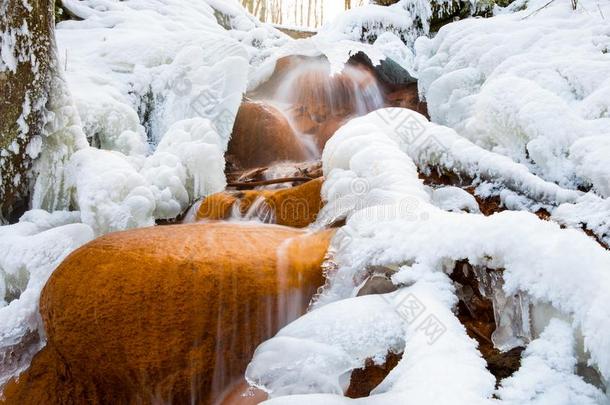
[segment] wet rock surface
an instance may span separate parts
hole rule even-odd
[[[367,360],[364,368],[354,370],[351,375],[350,384],[345,395],[351,398],[360,398],[369,396],[372,390],[378,386],[398,363],[402,359],[402,354],[389,353],[386,358],[384,364],[377,365],[370,359]]]
[[[237,115],[227,153],[228,159],[241,169],[247,169],[267,165],[275,162],[288,160],[293,161],[301,161],[307,159],[307,151],[299,141],[287,118],[276,108],[271,105],[261,102],[247,101],[242,103]]]
[[[226,191],[209,196],[202,201],[196,213],[196,220],[215,220],[236,219],[253,219],[268,223],[273,223],[298,228],[302,228],[314,222],[318,213],[322,206],[320,192],[323,182],[323,178],[318,178],[295,187],[273,190]]]
[[[323,281],[321,266],[332,232],[312,234],[281,226],[214,223],[147,228],[107,235],[92,242],[70,255],[54,273],[42,293],[40,308],[48,339],[48,345],[36,355],[29,369],[5,388],[3,404],[113,403],[121,404],[162,402],[208,404],[235,380],[239,378],[257,345],[274,334],[280,327],[303,312],[312,296]]]

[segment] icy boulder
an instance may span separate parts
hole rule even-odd
[[[295,394],[318,393],[342,394],[347,389],[351,370],[363,367],[365,360],[372,358],[377,364],[383,363],[388,352],[401,353],[404,347],[404,330],[403,321],[397,312],[392,310],[392,301],[399,298],[391,294],[386,296],[372,295],[354,298],[327,306],[310,312],[284,328],[272,339],[259,346],[246,372],[246,377],[250,383],[270,393],[272,397]]]
[[[452,404],[485,404],[493,391],[493,376],[486,370],[484,361],[476,350],[476,343],[470,338],[450,310],[455,300],[449,279],[444,275],[420,269],[416,283],[397,292],[383,295],[370,295],[342,300],[316,309],[281,330],[276,336],[259,347],[246,373],[250,382],[268,391],[272,399],[267,404],[376,404],[395,404],[407,399],[419,404],[427,403]],[[362,367],[366,358],[382,364],[387,352],[403,352],[402,359],[381,384],[373,390],[370,397],[357,400],[350,400],[341,396],[349,380],[351,369]]]

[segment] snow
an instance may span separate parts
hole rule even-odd
[[[415,398],[414,404],[439,398],[440,403],[487,403],[493,392],[493,383],[471,341],[451,311],[456,299],[445,273],[453,271],[456,261],[466,259],[476,268],[502,269],[501,290],[505,299],[495,301],[500,324],[508,334],[497,342],[506,350],[529,341],[512,339],[510,332],[525,328],[531,322],[531,339],[544,339],[542,332],[549,323],[551,315],[560,315],[569,321],[570,332],[582,336],[577,354],[565,350],[557,355],[564,361],[578,355],[578,361],[594,365],[607,385],[610,376],[609,347],[610,314],[603,302],[610,288],[610,253],[580,231],[573,229],[561,229],[558,224],[541,220],[531,213],[507,211],[487,217],[477,214],[447,212],[433,206],[408,153],[416,157],[421,156],[383,118],[399,116],[399,110],[388,108],[351,121],[339,130],[328,143],[323,154],[323,167],[326,180],[323,196],[327,202],[318,220],[323,224],[346,217],[346,225],[337,232],[330,251],[335,270],[329,271],[329,281],[313,307],[313,311],[293,323],[293,328],[303,332],[298,337],[309,344],[313,341],[338,342],[359,332],[351,330],[352,317],[367,319],[366,312],[354,311],[355,301],[366,297],[352,298],[366,277],[369,266],[382,266],[395,271],[392,281],[403,290],[426,286],[431,279],[437,282],[432,291],[440,296],[433,312],[453,336],[445,354],[439,340],[429,350],[439,350],[439,358],[420,348],[409,352],[409,346],[418,340],[407,334],[405,338],[405,357],[374,392],[371,403],[379,403],[386,394],[391,401]],[[293,335],[283,330],[273,339],[261,346],[261,358],[255,356],[253,362],[257,377],[265,376],[265,371],[280,374],[291,370],[298,374],[309,355],[304,344],[282,344],[282,337]],[[347,317],[342,330],[334,335],[319,337],[318,331],[330,327],[323,322],[309,323],[307,319],[325,311],[334,314],[332,318]],[[303,384],[295,384],[296,379],[276,380],[266,388],[276,392],[311,393],[307,378],[302,378]],[[327,373],[331,364],[316,360],[319,369],[303,371],[307,376],[321,374],[327,377],[324,381],[335,381],[343,369],[337,365],[331,377]],[[529,173],[520,190],[536,184],[559,195],[566,191]],[[582,381],[565,389],[577,398],[584,393],[596,393],[595,388]],[[427,367],[440,367],[439,375],[451,375],[453,379],[439,385]],[[508,178],[528,171],[523,166],[506,164],[505,173]],[[296,396],[293,403],[313,403],[314,398],[325,404],[329,397]],[[425,132],[458,134],[428,122]],[[361,364],[356,351],[337,357]],[[415,367],[410,374],[409,361],[421,360],[423,369]],[[515,389],[527,391],[527,384],[516,380]],[[464,376],[469,380],[452,386],[450,382]],[[461,154],[449,154],[458,166]],[[431,308],[423,293],[415,296]],[[457,366],[455,374],[444,370],[453,365]],[[447,361],[449,355],[458,356],[459,360]],[[579,381],[572,370],[564,372]],[[277,403],[291,403],[282,396]],[[479,162],[479,169],[491,162]],[[517,302],[505,298],[519,296]],[[280,372],[269,364],[279,364]],[[466,339],[460,350],[460,339]],[[479,151],[473,144],[467,147]]]
[[[146,159],[141,173],[150,185],[155,197],[156,205],[155,218],[171,218],[175,217],[188,208],[191,202],[207,195],[224,190],[226,183],[224,172],[225,161],[224,156],[228,140],[220,134],[209,120],[201,118],[179,121],[170,127],[168,131],[162,139],[153,155]]]
[[[610,168],[610,136],[595,136],[593,137],[586,137],[577,140],[571,145],[569,154],[574,166],[575,173],[584,180],[593,186],[595,192],[601,196],[606,198],[610,197]]]
[[[591,231],[602,241],[607,244],[606,246],[610,245],[610,199],[602,199],[592,193],[588,193],[580,198],[573,204],[566,203],[561,205],[552,211],[552,219],[564,225],[577,228],[585,225],[587,229]]]
[[[579,1],[576,12],[560,0],[543,7],[547,2],[542,0],[529,1],[524,11],[503,14],[487,19],[467,19],[443,27],[433,39],[422,37],[415,44],[420,93],[427,101],[431,117],[434,122],[454,128],[457,132],[486,149],[496,151],[526,165],[543,178],[570,188],[589,183],[605,197],[607,190],[607,173],[602,173],[605,145],[610,132],[609,100],[610,96],[610,55],[607,51],[610,44],[610,29],[604,16],[610,15],[609,3],[592,0]],[[584,152],[599,149],[597,156],[585,159]]]
[[[463,211],[473,213],[480,213],[480,209],[476,200],[473,196],[461,188],[452,186],[448,186],[435,189],[432,192],[432,200],[433,204],[442,209],[447,211],[458,212]]]
[[[456,6],[461,7],[451,0],[434,0],[435,11],[431,1],[423,0],[401,0],[389,6],[381,6],[373,4],[368,4],[350,9],[341,14],[334,20],[324,25],[320,31],[322,35],[340,36],[355,41],[374,42],[377,38],[386,33],[394,34],[401,39],[403,43],[411,47],[416,39],[421,36],[430,34],[430,23],[435,16],[437,19],[449,16]],[[489,7],[489,3],[481,0],[469,0],[471,14],[481,9]]]
[[[414,27],[413,16],[400,4],[396,4],[388,7],[376,5],[368,5],[353,8],[342,13],[333,21],[324,25],[320,31],[325,35],[342,36],[346,39],[358,42],[374,42],[380,33],[389,32],[400,37],[404,42],[413,41],[412,36],[418,34]]]
[[[574,337],[569,324],[557,319],[553,319],[538,339],[532,342],[527,348],[523,356],[521,367],[514,375],[504,380],[498,392],[498,396],[505,404],[559,405],[582,404],[598,404],[605,403],[603,393],[574,374],[576,366],[575,345]]]
[[[130,228],[154,225],[153,212],[155,208],[155,198],[146,181],[127,160],[123,155],[118,152],[101,150],[90,147],[79,151],[74,154],[70,161],[68,177],[75,189],[75,199],[81,211],[82,222],[92,227],[97,235]]]
[[[402,359],[383,382],[373,391],[370,397],[352,401],[364,404],[391,404],[407,400],[411,403],[466,404],[483,404],[494,390],[494,379],[485,367],[485,363],[476,349],[476,342],[467,336],[464,328],[450,310],[456,299],[451,282],[446,275],[423,268],[418,269],[417,282],[394,293],[345,299],[316,309],[281,330],[278,335],[259,347],[248,369],[247,377],[257,376],[256,381],[271,381],[264,388],[271,390],[271,397],[292,393],[304,394],[308,392],[341,394],[347,386],[340,387],[340,379],[348,382],[349,371],[363,366],[366,357],[382,364],[387,352],[404,352]],[[320,404],[353,402],[337,396],[304,395],[291,397],[282,396],[265,404]],[[267,374],[261,373],[259,369],[267,367]]]

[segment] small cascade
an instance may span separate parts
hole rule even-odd
[[[326,59],[320,58],[309,58],[294,64],[289,71],[284,74],[276,88],[265,100],[284,113],[298,137],[307,149],[318,157],[325,143],[339,126],[349,118],[363,115],[385,106],[385,98],[376,78],[370,69],[362,65],[347,64],[341,73],[331,75],[330,65]]]
[[[346,65],[342,72],[331,76],[330,66],[327,60],[316,58],[298,64],[285,75],[271,99],[294,108],[306,108],[311,117],[318,120],[333,116],[362,115],[384,106],[384,97],[375,77],[371,71],[360,65]]]
[[[296,162],[313,161],[320,158],[324,145],[340,126],[350,119],[390,105],[372,67],[355,62],[346,64],[343,70],[339,73],[332,75],[328,59],[296,56],[282,58],[277,64],[276,70],[269,81],[250,93],[240,107],[227,153],[229,165],[239,169],[250,169],[287,161]]]
[[[242,210],[242,200],[239,199],[234,202],[231,208],[231,212],[228,221],[247,222],[254,222],[272,224],[276,222],[275,214],[275,210],[267,204],[266,198],[262,196],[258,196],[250,205],[244,213]]]

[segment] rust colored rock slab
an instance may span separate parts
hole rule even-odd
[[[185,403],[208,404],[241,376],[257,345],[274,334],[279,328],[303,312],[316,290],[323,282],[321,267],[332,232],[326,231],[314,234],[275,225],[244,225],[221,223],[208,223],[147,228],[106,235],[75,251],[56,270],[42,292],[40,308],[48,339],[47,347],[35,357],[31,367],[16,381],[10,382],[5,391],[5,404],[62,404],[101,403],[124,404],[147,403]]]
[[[227,153],[231,161],[241,169],[245,169],[268,165],[275,162],[284,161],[303,161],[308,158],[307,151],[297,137],[286,117],[274,107],[263,102],[253,102],[247,101],[242,103],[237,115]]]
[[[197,212],[196,219],[201,220],[206,219],[215,220],[228,219],[235,206],[242,215],[248,212],[258,199],[264,199],[259,208],[272,214],[276,224],[300,228],[307,226],[314,221],[322,205],[320,192],[324,179],[318,178],[295,187],[275,190],[254,190],[231,192],[223,192],[211,195],[201,203]]]

